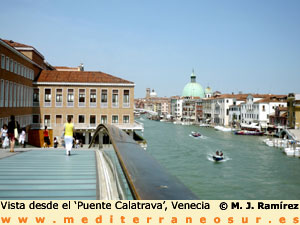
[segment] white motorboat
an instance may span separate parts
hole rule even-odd
[[[233,130],[232,128],[228,128],[221,126],[215,126],[214,128],[217,130],[225,132],[229,132]]]
[[[287,156],[294,156],[295,154],[295,150],[292,148],[285,148],[284,151],[285,152]]]

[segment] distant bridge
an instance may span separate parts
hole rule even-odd
[[[154,111],[149,110],[141,108],[135,108],[134,111],[140,112],[144,112],[148,113],[152,115],[158,115],[158,113]]]

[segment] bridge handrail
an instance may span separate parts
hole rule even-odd
[[[135,199],[142,200],[168,200],[176,199],[187,200],[198,199],[198,197],[192,193],[189,189],[176,178],[165,171],[166,170],[144,150],[125,132],[112,125],[100,124],[96,129],[91,142],[89,148],[94,145],[96,138],[101,131],[107,133],[115,151],[118,159]]]

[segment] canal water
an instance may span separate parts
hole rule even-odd
[[[300,199],[300,158],[288,158],[280,149],[266,146],[262,141],[265,137],[245,136],[239,136],[229,132],[216,131],[212,128],[207,128],[196,126],[189,126],[175,125],[171,123],[152,121],[145,118],[141,118],[137,120],[144,123],[144,137],[147,141],[148,145],[147,152],[162,164],[170,173],[174,175],[197,195],[201,199],[249,199],[253,200],[258,199]],[[226,158],[224,162],[215,163],[210,156],[218,150],[222,150]],[[196,131],[204,135],[204,138],[194,138],[189,135],[192,131]]]

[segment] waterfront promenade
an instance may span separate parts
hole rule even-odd
[[[15,149],[15,153],[10,153],[9,150],[0,150],[0,199],[81,199],[88,200],[99,199],[98,192],[97,170],[95,152],[94,150],[73,150],[71,156],[65,156],[65,149],[49,149],[29,148],[21,149]]]

